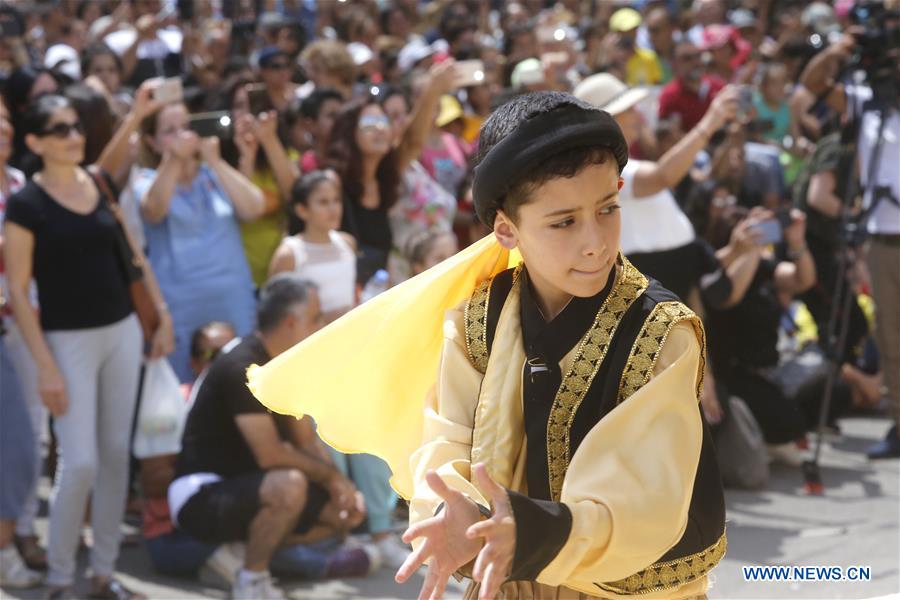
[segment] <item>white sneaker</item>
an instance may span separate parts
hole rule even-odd
[[[374,542],[373,544],[378,550],[381,555],[381,562],[384,567],[396,570],[406,561],[411,552],[411,548],[392,535]]]
[[[201,568],[200,579],[204,582],[210,583],[215,582],[215,587],[222,587],[223,582],[226,588],[233,586],[236,580],[236,574],[243,567],[245,550],[243,543],[230,543],[220,545]]]
[[[41,584],[43,580],[43,576],[39,573],[28,569],[25,564],[14,545],[10,544],[7,548],[0,549],[0,586],[15,589],[22,589],[35,587]]]
[[[267,574],[256,577],[249,581],[242,582],[239,575],[232,587],[231,600],[286,600],[284,593],[273,584],[271,576]]]
[[[782,444],[767,446],[769,462],[782,464],[793,467],[800,467],[808,457],[808,452],[801,449],[793,442]]]

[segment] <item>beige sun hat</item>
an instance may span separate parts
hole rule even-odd
[[[639,88],[630,88],[614,76],[608,73],[599,73],[587,77],[576,86],[573,93],[576,97],[614,115],[624,112],[644,99],[647,95],[647,90]]]

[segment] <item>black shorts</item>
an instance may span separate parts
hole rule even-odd
[[[177,516],[179,527],[195,538],[208,543],[217,544],[247,540],[250,525],[261,508],[260,490],[267,471],[255,471],[232,478],[203,485],[182,507]],[[319,519],[320,513],[330,499],[328,491],[317,483],[309,482],[306,503],[294,531],[300,534],[307,533]]]

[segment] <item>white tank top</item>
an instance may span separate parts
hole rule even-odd
[[[304,240],[298,236],[287,236],[284,241],[294,253],[295,273],[315,283],[318,288],[322,311],[327,312],[337,309],[352,307],[355,303],[356,255],[347,241],[335,230],[329,232],[330,241],[326,243],[312,243]]]

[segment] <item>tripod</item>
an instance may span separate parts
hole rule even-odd
[[[845,281],[851,256],[865,241],[867,223],[880,201],[885,200],[897,203],[888,187],[875,185],[880,162],[888,109],[887,103],[882,99],[876,102],[879,125],[876,141],[868,166],[868,171],[865,183],[871,194],[867,207],[857,216],[851,216],[849,208],[856,191],[852,183],[845,187],[842,203],[839,241],[838,276],[832,298],[826,335],[823,344],[828,366],[825,388],[819,414],[814,452],[811,460],[804,461],[802,468],[806,493],[819,496],[825,492],[819,463],[824,432],[832,402],[834,389],[840,370],[849,327],[850,308],[855,296],[849,282]],[[851,122],[842,132],[841,145],[845,152],[844,157],[852,161],[856,155],[858,134],[864,111],[851,111]],[[846,160],[842,160],[840,172],[852,172]],[[862,192],[865,199],[866,188]]]

